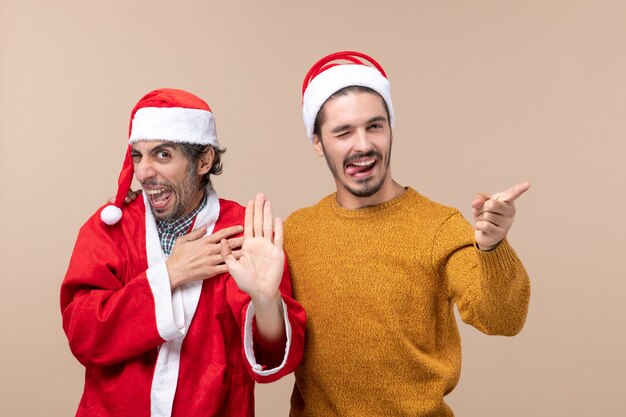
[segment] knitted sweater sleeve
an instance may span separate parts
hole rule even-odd
[[[520,332],[524,324],[527,314],[530,292],[529,278],[523,265],[506,238],[495,250],[488,252],[479,251],[474,244],[473,229],[459,213],[455,212],[442,223],[435,236],[433,244],[433,264],[438,274],[446,281],[449,295],[457,306],[464,322],[470,324],[485,334],[511,336]]]

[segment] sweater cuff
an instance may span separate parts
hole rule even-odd
[[[255,309],[254,304],[250,301],[246,313],[244,327],[244,349],[246,357],[253,371],[260,376],[265,376],[272,375],[280,371],[286,364],[291,344],[292,329],[289,321],[287,304],[281,299],[283,310],[283,317],[285,326],[286,338],[286,342],[283,359],[280,365],[271,369],[263,369],[262,365],[257,363],[254,351],[254,346],[252,326],[254,317]]]
[[[518,259],[516,254],[506,238],[499,243],[497,247],[489,251],[484,251],[478,250],[479,256],[483,269],[489,271],[497,270],[500,271],[510,271],[516,267]]]
[[[178,289],[172,292],[168,273],[165,262],[161,262],[149,268],[146,272],[147,278],[154,298],[156,322],[159,335],[165,340],[171,340],[185,334],[184,313],[182,295]]]

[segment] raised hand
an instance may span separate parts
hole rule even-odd
[[[228,241],[222,240],[222,256],[227,267],[240,289],[250,295],[253,300],[275,299],[280,296],[279,286],[282,278],[284,263],[284,254],[282,246],[283,232],[281,219],[277,218],[274,225],[270,201],[266,201],[263,194],[258,194],[254,202],[249,200],[245,213],[244,228],[244,241],[242,246],[241,255],[238,260],[231,254],[231,247]]]
[[[242,226],[232,226],[218,231],[206,237],[206,226],[203,226],[177,239],[166,263],[172,289],[186,283],[210,278],[214,276],[229,271],[224,263],[221,254],[222,241],[226,241],[234,249],[239,249],[244,241],[244,237],[233,238],[231,237],[242,232]],[[232,253],[233,258],[237,259],[240,255],[241,250],[237,250]]]
[[[475,226],[475,240],[478,248],[484,251],[488,251],[494,249],[506,236],[512,224],[515,214],[514,201],[530,188],[530,182],[522,182],[504,191],[490,195],[485,193],[477,193],[471,203],[473,210],[473,214]]]
[[[230,243],[226,240],[222,240],[222,257],[231,275],[240,289],[250,295],[255,311],[257,330],[263,342],[275,342],[283,340],[285,335],[282,300],[279,287],[281,282],[284,268],[283,235],[282,221],[279,217],[273,221],[270,201],[266,201],[263,194],[257,194],[255,201],[249,201],[245,212],[244,229],[244,240],[239,259],[232,255]]]

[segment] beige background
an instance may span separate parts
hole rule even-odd
[[[0,223],[1,237],[0,344],[0,414],[8,416],[66,416],[74,414],[82,388],[83,369],[70,354],[61,326],[57,295],[79,227],[114,189],[124,153],[129,111],[143,94],[159,86],[189,89],[207,100],[215,111],[221,141],[227,148],[224,173],[216,182],[220,195],[243,202],[261,190],[266,192],[281,216],[316,201],[334,189],[324,161],[315,156],[306,139],[300,116],[300,83],[309,66],[324,54],[343,49],[359,49],[378,58],[390,75],[397,114],[393,164],[394,178],[439,201],[460,208],[467,216],[470,199],[476,191],[498,191],[523,179],[533,180],[531,191],[518,201],[518,216],[510,238],[531,274],[533,291],[526,329],[516,338],[489,337],[462,325],[464,369],[459,387],[447,398],[458,416],[614,416],[626,409],[626,327],[624,310],[626,229],[625,222],[626,1],[422,1],[320,0],[315,2],[275,1],[64,1],[0,0]],[[258,416],[286,416],[292,378],[257,389]]]

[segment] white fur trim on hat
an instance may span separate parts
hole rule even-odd
[[[313,79],[306,88],[303,98],[303,117],[308,137],[312,143],[313,139],[313,132],[315,120],[319,111],[328,98],[340,89],[351,86],[362,86],[370,88],[380,94],[387,104],[390,120],[390,125],[393,126],[394,116],[393,108],[391,99],[390,84],[387,78],[380,73],[376,68],[364,65],[354,64],[342,64],[330,68],[322,72]]]
[[[132,127],[129,139],[129,144],[144,140],[158,140],[205,145],[211,145],[219,147],[216,131],[215,121],[211,112],[205,110],[176,107],[145,107],[137,110],[132,121]]]

